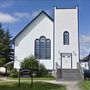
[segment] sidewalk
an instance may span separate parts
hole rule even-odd
[[[74,81],[44,81],[49,83],[58,84],[65,85],[66,86],[66,90],[81,90],[78,84],[80,82]]]
[[[66,90],[81,90],[79,87],[78,83],[80,82],[76,81],[62,81],[50,80],[34,80],[34,82],[45,82],[54,84],[58,84],[65,85],[66,86]],[[7,82],[11,81],[18,82],[18,80],[10,80],[6,78],[2,78],[0,79],[4,81],[0,81],[1,82]],[[31,80],[21,80],[22,82],[29,81]]]

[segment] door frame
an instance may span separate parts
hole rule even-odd
[[[61,69],[63,69],[62,66],[62,54],[71,54],[71,70],[72,68],[72,53],[61,53]]]

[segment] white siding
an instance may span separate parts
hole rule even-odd
[[[88,62],[82,62],[80,63],[83,68],[88,69],[89,69],[88,64]]]
[[[45,39],[50,39],[51,41],[51,59],[49,60],[39,60],[41,64],[42,63],[43,63],[47,69],[53,69],[53,59],[55,59],[54,64],[54,69],[56,69],[56,63],[59,69],[61,66],[61,58],[60,53],[67,53],[71,54],[70,62],[72,57],[72,68],[75,69],[77,68],[77,62],[79,62],[79,55],[78,38],[79,38],[78,35],[78,8],[72,9],[56,9],[55,7],[54,12],[54,24],[53,26],[53,21],[50,20],[44,13],[40,15],[37,19],[33,21],[31,25],[29,25],[20,35],[19,34],[15,40],[15,57],[14,68],[15,68],[19,69],[20,67],[20,62],[22,62],[24,58],[29,56],[30,55],[34,55],[34,49],[35,39],[42,37],[40,36],[44,36],[47,38]],[[64,31],[68,31],[69,33],[69,45],[63,45],[63,33]],[[54,49],[55,51],[54,50],[55,55],[54,56],[56,58],[53,58],[53,44],[54,42]],[[70,67],[71,63],[68,62],[67,64],[70,65],[64,68]],[[55,41],[53,41],[53,35],[55,35],[54,37]],[[67,60],[66,58],[65,62]],[[54,29],[54,33],[53,31]],[[68,60],[69,62],[69,59]]]
[[[22,62],[24,58],[29,56],[30,55],[34,55],[34,47],[35,39],[42,37],[40,36],[45,36],[45,37],[50,39],[51,41],[51,59],[49,60],[39,60],[41,64],[42,63],[43,63],[47,69],[53,69],[53,21],[50,20],[46,15],[42,13],[37,19],[33,21],[33,23],[26,28],[15,40],[15,57],[14,68],[15,68],[19,69],[20,67],[20,62]]]
[[[77,62],[79,62],[79,58],[78,47],[78,12],[77,8],[75,9],[56,9],[55,7],[54,13],[55,17],[54,15],[54,20],[55,24],[54,22],[55,30],[55,68],[56,66],[56,62],[58,63],[61,68],[61,58],[59,52],[62,53],[72,53],[72,68],[77,68]],[[69,45],[63,45],[63,33],[64,31],[68,31],[69,33]],[[69,63],[68,65],[70,65]]]

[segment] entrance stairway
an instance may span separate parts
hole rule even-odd
[[[82,80],[82,75],[81,77],[80,70],[78,69],[57,69],[57,80]]]

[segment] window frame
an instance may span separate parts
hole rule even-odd
[[[48,39],[47,40],[45,36],[41,36],[39,39],[35,39],[34,50],[34,52],[35,58],[39,59],[44,60],[49,59],[50,61],[51,57],[51,41],[52,40]],[[36,45],[36,41],[39,40],[39,53],[38,58],[35,56],[37,56],[37,52],[36,49],[37,51]],[[49,53],[50,55],[48,59],[47,55],[47,46],[48,48],[47,41],[49,40],[49,45],[50,43],[49,47],[50,51]],[[46,39],[45,40],[44,42],[42,41],[41,42],[42,38]],[[42,52],[45,52],[44,53],[44,56],[45,57],[41,57],[43,56]],[[44,51],[42,50],[42,51],[40,50],[43,49],[43,46],[45,49]],[[44,45],[44,46],[41,45],[43,45],[42,42],[43,43],[45,44]]]
[[[47,50],[47,43],[49,43],[49,50],[50,52],[49,53],[50,54],[49,57],[47,57],[47,51],[46,51],[46,59],[51,59],[51,40],[50,39],[46,39],[46,50]],[[47,42],[49,40],[49,42]]]
[[[69,43],[70,40],[69,39],[69,32],[68,31],[64,31],[63,36],[63,44],[65,45],[69,45],[70,41]],[[65,35],[66,34],[68,35]]]

